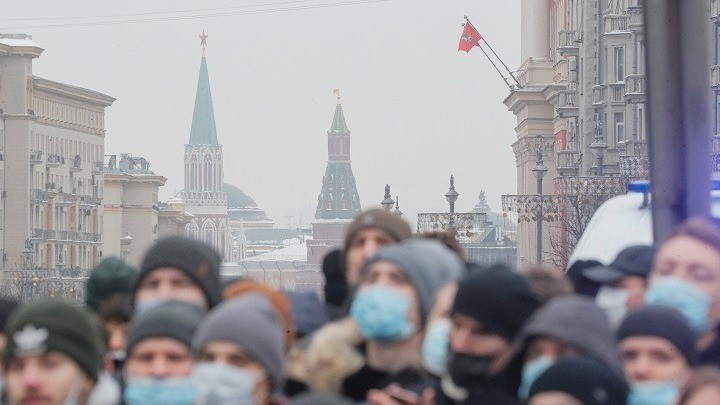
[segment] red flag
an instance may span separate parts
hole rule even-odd
[[[464,29],[461,36],[459,44],[458,51],[462,51],[469,52],[474,46],[479,46],[479,42],[482,37],[472,24],[468,22],[464,24]]]

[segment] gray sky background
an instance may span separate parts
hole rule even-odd
[[[28,27],[69,21],[37,19],[45,18],[165,12],[182,10],[245,7],[184,14],[243,12],[345,2],[341,0],[294,2],[278,0],[220,0],[84,1],[72,0],[0,1],[0,32],[27,32],[46,50],[34,64],[34,75],[103,92],[118,99],[106,112],[106,153],[128,152],[148,158],[155,173],[169,178],[160,195],[164,200],[183,188],[183,145],[188,141],[201,53],[199,36],[203,28],[209,36],[207,54],[218,134],[224,153],[225,180],[245,190],[280,226],[308,224],[314,212],[327,157],[326,140],[336,102],[331,90],[340,88],[348,126],[352,133],[352,164],[364,209],[380,203],[387,182],[406,216],[414,224],[417,213],[448,209],[445,199],[450,173],[454,173],[459,194],[456,211],[471,211],[480,190],[485,190],[492,209],[500,211],[500,195],[516,192],[516,171],[511,145],[515,138],[515,118],[502,103],[509,90],[477,48],[468,55],[456,50],[465,13],[513,70],[520,64],[520,1],[493,2],[462,0],[399,0],[334,7],[144,23],[77,27]],[[168,14],[149,14],[118,19],[164,17]]]

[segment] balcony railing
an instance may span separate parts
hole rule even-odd
[[[47,158],[47,162],[46,163],[48,167],[57,167],[61,164],[64,163],[64,158],[63,158],[57,154],[49,154]]]
[[[643,18],[643,13],[642,6],[630,6],[628,9],[628,29],[633,32],[642,32],[644,27]]]
[[[481,232],[482,228],[487,227],[487,218],[485,213],[420,213],[418,216],[418,232],[426,232],[444,230],[450,229],[451,227],[457,229],[459,234],[477,233]]]
[[[619,145],[619,151],[621,156],[648,156],[648,146],[646,140],[628,140]]]
[[[603,86],[599,85],[594,85],[592,89],[592,97],[593,95],[592,101],[593,105],[597,106],[600,105],[604,104],[605,100],[605,89]]]
[[[646,98],[646,79],[645,75],[641,74],[632,74],[625,77],[625,87],[626,91],[625,96],[627,103],[635,103],[644,102]]]
[[[74,204],[74,200],[71,198],[70,194],[62,193],[63,192],[57,194],[57,196],[54,201],[57,206],[69,206]]]
[[[628,32],[628,15],[607,15],[604,17],[605,21],[605,33],[615,33]]]
[[[30,163],[33,164],[41,164],[43,161],[42,155],[42,151],[36,150],[34,150],[30,152]]]
[[[577,38],[577,31],[573,30],[561,30],[559,33],[558,50],[562,56],[577,55],[579,50],[579,45],[580,39]]]
[[[557,151],[557,158],[556,167],[558,172],[561,176],[566,175],[577,175],[579,168],[579,152],[570,150]]]
[[[31,192],[31,200],[32,202],[37,204],[49,202],[50,198],[45,191],[38,189],[32,189]]]
[[[558,95],[558,103],[557,110],[560,115],[564,117],[577,117],[579,113],[578,104],[578,94],[576,90],[561,90]]]
[[[626,93],[625,89],[626,89],[625,83],[613,83],[609,84],[610,92],[610,103],[620,103],[625,104],[625,97],[624,99]]]

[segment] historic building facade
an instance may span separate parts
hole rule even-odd
[[[516,160],[519,196],[504,196],[504,210],[519,213],[518,242],[518,262],[527,264],[536,262],[537,220],[547,222],[542,229],[542,262],[563,264],[582,226],[592,213],[567,208],[592,207],[614,195],[624,193],[627,180],[648,178],[647,138],[645,111],[644,39],[642,17],[642,0],[600,0],[591,2],[579,0],[522,0],[521,64],[518,75],[519,83],[504,102],[517,118],[516,140],[512,145]],[[536,174],[546,173],[539,191]],[[561,197],[527,198],[541,193]],[[537,172],[539,162],[547,168],[546,172]],[[574,219],[571,211],[580,212]]]
[[[186,229],[188,236],[205,242],[212,246],[227,260],[232,259],[233,252],[228,221],[228,209],[227,196],[223,189],[223,161],[222,146],[218,142],[205,51],[205,40],[203,37],[203,48],[189,143],[185,145],[184,162],[185,171],[184,191],[180,194],[186,205],[185,209],[194,216]]]
[[[360,201],[351,165],[350,152],[350,132],[347,125],[338,93],[338,99],[330,130],[328,132],[328,160],[320,194],[313,224],[313,238],[307,242],[307,260],[309,264],[320,264],[327,252],[335,247],[342,246],[345,234],[346,227],[361,210]]]
[[[60,269],[89,270],[96,264],[102,253],[102,227],[103,163],[105,128],[104,123],[105,109],[114,103],[114,98],[98,92],[33,76],[33,61],[44,52],[27,34],[1,34],[0,39],[0,162],[0,249],[1,266],[4,270],[29,269]]]

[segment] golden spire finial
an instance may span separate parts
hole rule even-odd
[[[203,28],[202,35],[198,37],[201,39],[201,44],[203,55],[204,57],[205,53],[205,49],[207,45],[207,39],[209,36],[205,34],[205,32]]]
[[[336,95],[338,104],[340,104],[340,98],[341,100],[340,91],[339,89],[334,89],[332,93]]]

